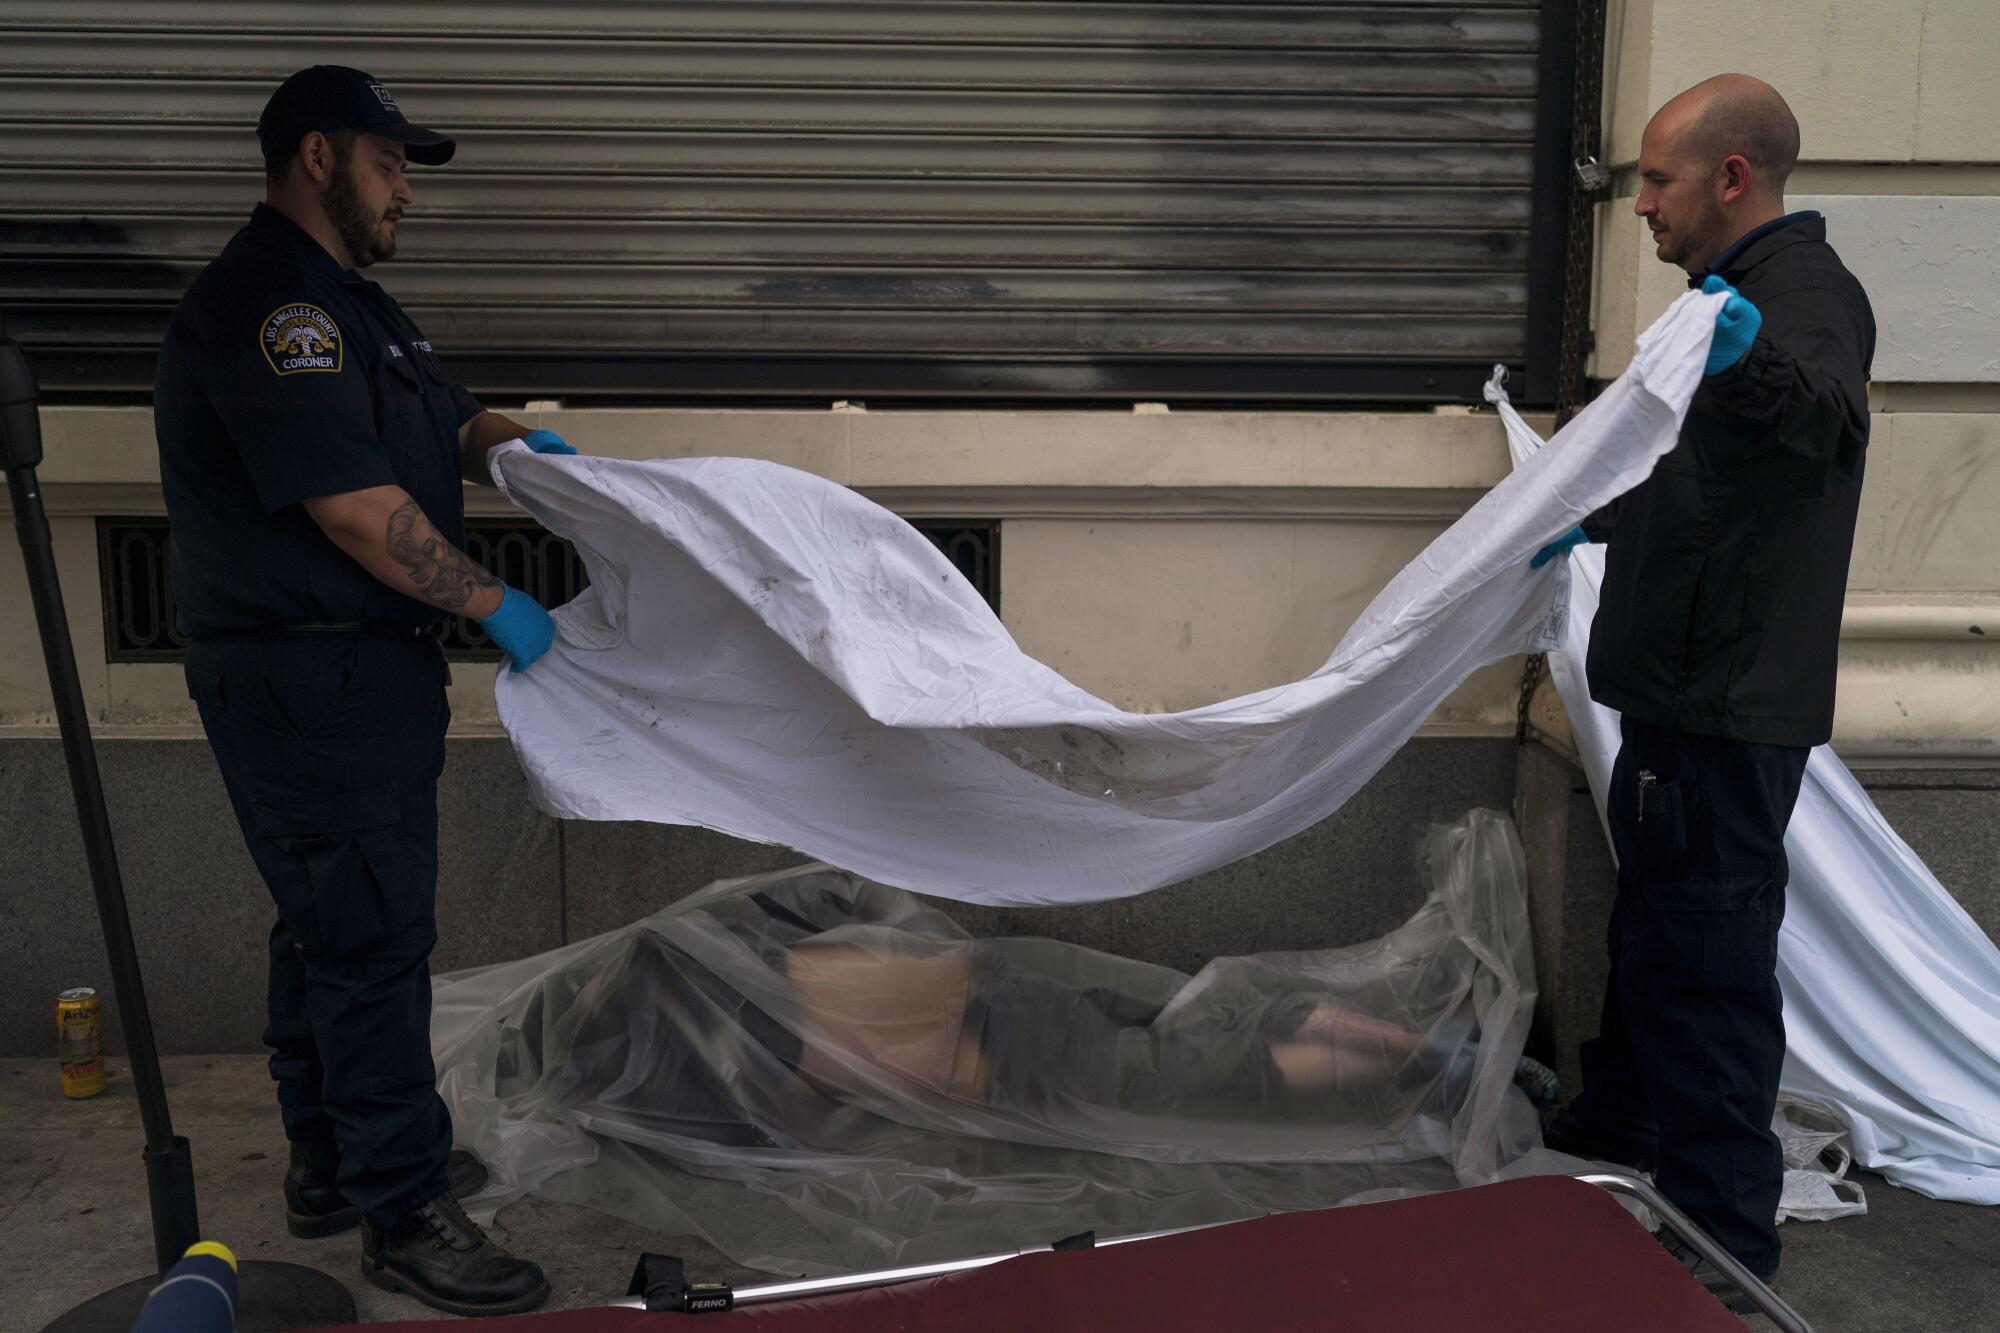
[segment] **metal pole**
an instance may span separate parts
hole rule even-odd
[[[1594,1172],[1575,1175],[1576,1179],[1613,1193],[1635,1198],[1654,1211],[1703,1258],[1711,1263],[1767,1315],[1782,1333],[1814,1333],[1809,1324],[1765,1283],[1753,1275],[1645,1180],[1618,1173]],[[979,1269],[1025,1255],[1055,1249],[1050,1245],[1036,1245],[1013,1251],[986,1254],[970,1258],[818,1278],[768,1283],[732,1289],[730,1295],[736,1306],[823,1295],[887,1285]],[[1206,1230],[1232,1223],[1214,1223],[1120,1237],[1097,1242],[1097,1248]],[[613,1308],[647,1308],[644,1298],[632,1297],[608,1303]]]
[[[163,1273],[200,1237],[188,1140],[174,1135],[153,1032],[76,666],[36,470],[42,458],[35,383],[24,356],[11,339],[0,338],[0,451],[43,649],[65,756],[143,1124],[157,1263]]]
[[[808,1297],[882,1286],[974,1270],[1027,1255],[1055,1250],[1056,1245],[1044,1244],[967,1258],[816,1278],[800,1279],[732,1288],[731,1297],[736,1306]],[[1215,1223],[1131,1235],[1097,1241],[1087,1248],[1100,1248],[1188,1233],[1232,1223]],[[630,1297],[607,1303],[613,1308],[646,1308],[644,1297]]]
[[[200,1237],[189,1140],[174,1133],[125,898],[79,681],[36,469],[42,460],[36,386],[25,358],[12,340],[0,335],[0,468],[4,468],[45,658],[146,1140],[144,1151],[157,1271],[166,1274]],[[352,1298],[335,1278],[300,1265],[247,1259],[238,1265],[237,1328],[244,1333],[349,1323],[356,1317]],[[131,1328],[159,1280],[147,1275],[105,1291],[59,1316],[43,1333],[122,1333]]]

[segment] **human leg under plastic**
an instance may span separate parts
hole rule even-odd
[[[864,1060],[947,1096],[986,1101],[1079,1098],[1165,1112],[1190,1104],[1274,1106],[1290,1096],[1329,1091],[1377,1091],[1399,1079],[1422,1082],[1450,1049],[1402,1023],[1376,1018],[1338,997],[1309,989],[1259,996],[1239,984],[1238,1006],[1225,1012],[1220,995],[1146,1015],[1123,1012],[1115,1001],[1031,970],[1009,968],[1003,946],[975,939],[932,948],[901,940],[886,951],[836,939],[838,931],[800,941],[784,957],[785,976],[797,990],[802,1022],[814,1035],[803,1047],[799,1072],[824,1086],[837,1087],[846,1061]]]

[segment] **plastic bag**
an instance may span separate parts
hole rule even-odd
[[[1850,1131],[1838,1113],[1793,1096],[1781,1095],[1773,1126],[1781,1143],[1786,1169],[1777,1220],[1824,1221],[1867,1213],[1866,1193],[1858,1182],[1845,1178],[1853,1159]]]

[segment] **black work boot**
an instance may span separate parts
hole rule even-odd
[[[406,1212],[389,1228],[365,1219],[362,1231],[363,1277],[381,1289],[408,1294],[432,1307],[460,1315],[505,1315],[533,1309],[549,1297],[550,1287],[540,1267],[511,1254],[485,1235],[449,1194]]]
[[[290,1143],[289,1165],[283,1181],[288,1233],[297,1238],[315,1238],[342,1232],[360,1223],[359,1210],[348,1203],[335,1184],[341,1154],[338,1145],[331,1139]]]
[[[338,1146],[332,1139],[290,1143],[290,1164],[284,1180],[288,1232],[301,1240],[330,1236],[356,1227],[362,1218],[358,1207],[351,1205],[335,1185],[341,1156]],[[488,1178],[488,1169],[467,1151],[452,1149],[447,1158],[448,1190],[456,1198],[465,1198],[483,1188]]]

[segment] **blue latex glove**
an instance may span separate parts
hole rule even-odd
[[[576,455],[579,451],[556,433],[543,429],[536,429],[522,437],[523,443],[535,453],[543,454]]]
[[[1530,565],[1531,569],[1539,569],[1557,556],[1566,552],[1574,546],[1588,543],[1590,539],[1579,525],[1563,536],[1540,549],[1531,560]]]
[[[1704,375],[1714,375],[1733,366],[1747,354],[1761,325],[1761,312],[1718,275],[1712,274],[1705,279],[1702,289],[1706,294],[1727,293],[1729,297],[1718,313],[1715,328],[1704,371]]]
[[[477,622],[492,640],[512,658],[511,671],[518,672],[527,669],[551,646],[554,635],[554,624],[549,614],[532,596],[509,585],[503,585],[503,600],[495,612]]]

